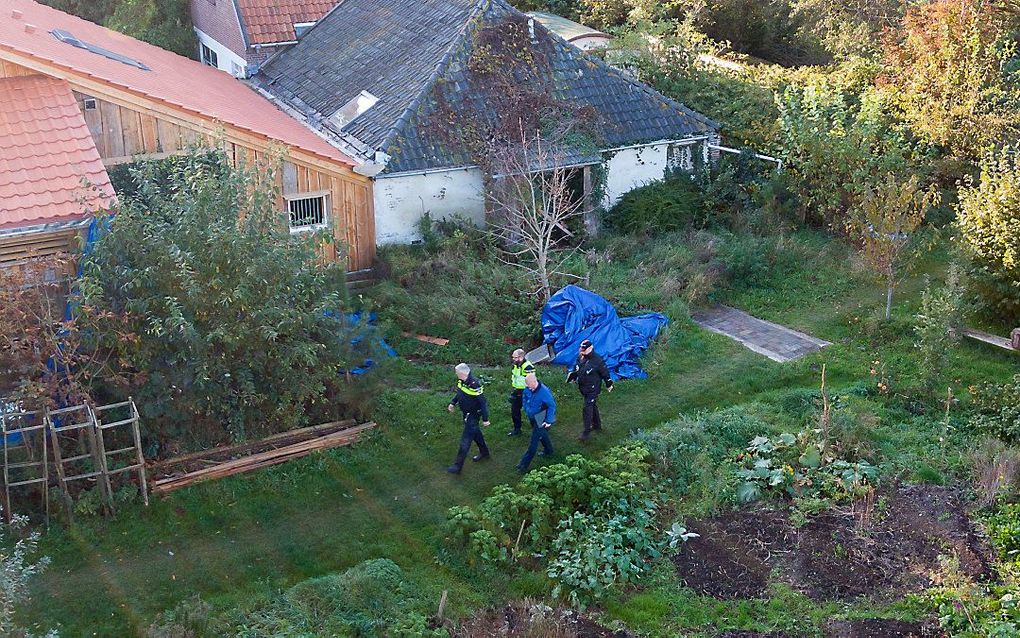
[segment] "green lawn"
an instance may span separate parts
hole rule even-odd
[[[477,503],[495,484],[516,480],[513,468],[527,441],[504,437],[509,423],[502,384],[504,368],[481,371],[496,380],[489,388],[494,423],[487,433],[495,457],[491,463],[467,466],[462,476],[452,477],[444,471],[455,451],[461,420],[445,411],[453,374],[447,365],[401,360],[394,363],[388,382],[375,401],[373,417],[381,425],[377,434],[355,448],[328,452],[247,476],[201,485],[155,500],[151,507],[124,506],[114,518],[83,520],[68,530],[53,529],[41,544],[54,563],[35,582],[32,605],[24,618],[39,626],[58,629],[62,635],[120,636],[142,632],[158,613],[197,593],[219,608],[239,605],[313,576],[339,571],[366,559],[384,557],[395,560],[437,605],[441,590],[450,590],[450,613],[463,615],[476,607],[542,591],[541,580],[527,575],[508,579],[479,566],[468,567],[466,557],[443,541],[445,512],[452,505]],[[706,333],[680,316],[646,358],[648,380],[624,382],[601,402],[608,431],[583,448],[574,438],[581,428],[577,391],[564,385],[560,370],[544,370],[545,379],[561,400],[562,412],[552,436],[558,452],[595,454],[624,439],[633,429],[650,428],[687,411],[733,405],[771,397],[792,388],[817,388],[820,366],[825,362],[833,387],[869,380],[870,362],[881,358],[908,379],[916,372],[908,321],[923,285],[918,275],[904,283],[891,327],[876,329],[883,293],[835,256],[826,269],[808,268],[759,285],[724,290],[715,297],[768,319],[778,321],[834,342],[834,346],[801,361],[776,364],[718,335]],[[659,572],[646,590],[606,604],[606,614],[653,636],[717,624],[722,617],[729,626],[750,626],[764,618],[824,617],[847,609],[812,605],[798,595],[780,591],[770,603],[721,603],[692,596]],[[954,373],[960,386],[1017,373],[1020,358],[981,345],[963,344]],[[600,269],[592,279],[592,289],[642,294],[640,281],[628,288],[623,264]],[[422,345],[395,339],[402,352],[422,352]],[[934,257],[923,270],[937,274],[944,265]],[[819,250],[828,250],[826,241],[813,238]],[[508,350],[494,334],[494,347]],[[458,334],[447,332],[455,349]]]

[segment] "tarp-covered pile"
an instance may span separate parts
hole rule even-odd
[[[612,305],[601,296],[573,285],[568,285],[553,295],[543,308],[541,319],[544,342],[550,346],[556,354],[551,364],[572,366],[576,359],[581,341],[588,339],[592,341],[595,350],[604,360],[613,378],[644,378],[648,375],[640,368],[639,358],[669,319],[663,314],[653,313],[630,317],[620,318]]]

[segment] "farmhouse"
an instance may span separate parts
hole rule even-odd
[[[464,135],[516,117],[507,110],[528,100],[556,102],[571,112],[592,119],[590,135],[558,153],[565,163],[584,172],[585,194],[598,204],[611,205],[629,190],[678,170],[690,171],[709,158],[709,145],[717,143],[719,125],[588,55],[501,0],[345,0],[320,20],[296,45],[270,59],[252,79],[253,84],[361,164],[356,170],[375,179],[376,240],[380,243],[405,243],[418,239],[418,222],[426,212],[435,220],[459,214],[480,223],[485,219],[484,183],[488,176]],[[482,139],[509,134],[513,131],[489,131]],[[475,113],[475,121],[464,120],[467,112]]]
[[[203,63],[227,72],[237,77],[247,77],[272,55],[292,45],[332,8],[337,4],[337,0],[191,0],[191,16],[199,44],[199,58]]]
[[[141,160],[161,159],[195,148],[220,149],[231,162],[253,164],[283,155],[278,177],[280,217],[289,221],[292,233],[329,228],[334,239],[325,249],[327,259],[346,259],[349,270],[370,268],[376,250],[370,179],[353,172],[356,162],[236,79],[201,64],[29,0],[7,0],[0,21],[0,262],[68,248],[89,209],[108,208],[114,195],[108,169]]]

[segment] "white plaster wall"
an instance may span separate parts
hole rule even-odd
[[[485,224],[485,202],[482,175],[479,169],[460,169],[453,171],[435,172],[424,175],[418,174],[409,174],[392,177],[380,176],[374,182],[374,193],[377,245],[408,243],[419,239],[418,222],[427,211],[434,220],[445,219],[455,215],[465,217],[480,226]]]
[[[204,44],[217,54],[218,69],[233,74],[233,68],[232,63],[237,65],[240,70],[240,74],[236,77],[244,77],[246,72],[247,63],[245,59],[197,28],[193,28],[200,43]]]
[[[607,209],[614,205],[624,194],[640,186],[664,179],[668,168],[677,169],[668,165],[669,155],[669,147],[673,146],[675,150],[688,145],[690,152],[689,158],[697,159],[703,152],[703,142],[699,141],[689,145],[664,143],[610,152],[606,164],[605,205]],[[693,170],[692,164],[686,162],[685,169]]]

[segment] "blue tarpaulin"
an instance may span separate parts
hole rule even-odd
[[[396,352],[375,330],[376,315],[373,311],[364,317],[361,311],[343,314],[348,326],[357,328],[350,340],[351,347],[357,349],[361,346],[361,351],[368,350],[368,354],[377,353],[390,357],[398,356]],[[351,369],[351,374],[360,375],[366,373],[376,364],[375,360],[369,356],[362,365]],[[340,314],[334,311],[325,311],[325,317],[339,318]],[[370,340],[365,348],[362,344],[366,338]]]
[[[544,341],[556,354],[552,364],[570,366],[574,364],[581,341],[588,339],[592,341],[595,350],[604,360],[613,378],[644,378],[648,375],[640,367],[639,358],[659,332],[668,322],[668,318],[659,312],[630,317],[620,318],[612,304],[597,294],[573,285],[568,285],[553,295],[543,308],[541,320]]]

